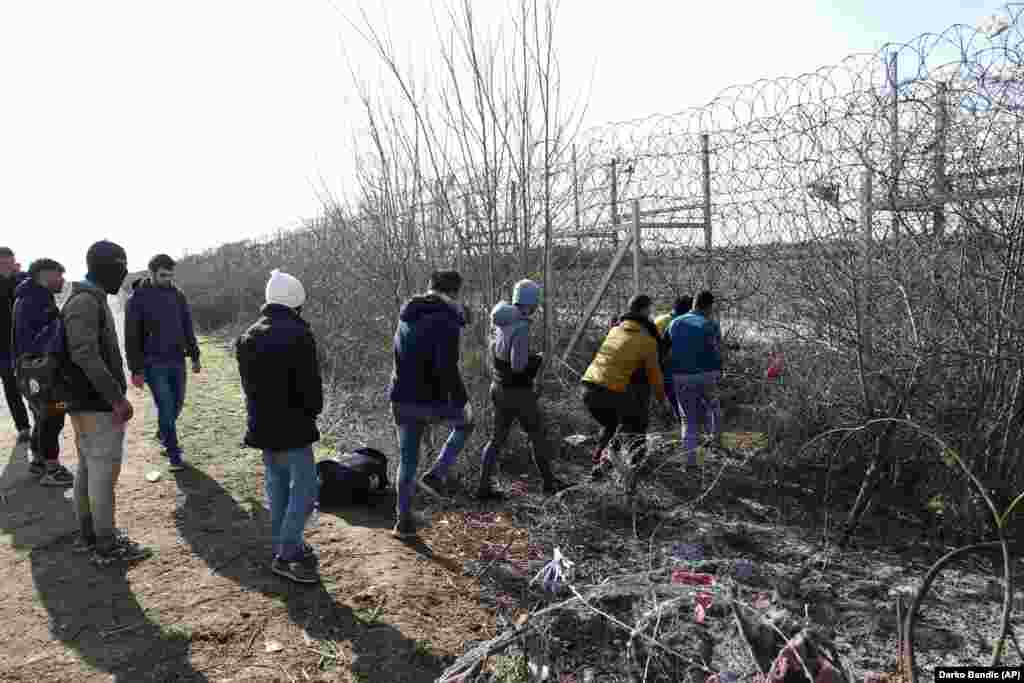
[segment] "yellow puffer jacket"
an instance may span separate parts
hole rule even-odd
[[[606,337],[583,377],[583,381],[603,386],[612,391],[622,393],[626,391],[633,373],[639,369],[645,368],[648,382],[654,389],[658,400],[664,400],[663,375],[659,366],[657,341],[638,321],[626,320],[612,329]]]

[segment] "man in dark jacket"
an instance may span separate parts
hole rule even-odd
[[[133,416],[133,407],[126,399],[127,382],[115,324],[107,300],[108,295],[116,295],[127,273],[126,254],[123,248],[111,242],[101,241],[92,245],[86,255],[88,273],[84,281],[73,283],[71,293],[62,310],[70,362],[67,369],[69,396],[67,407],[74,430],[79,460],[74,489],[74,499],[81,531],[79,548],[92,551],[92,562],[102,566],[118,561],[128,561],[147,557],[151,552],[130,541],[115,529],[115,490],[123,459],[126,424]]]
[[[175,425],[185,402],[186,384],[185,356],[191,357],[193,373],[200,372],[200,352],[194,332],[190,310],[184,294],[173,283],[175,261],[164,253],[151,258],[148,277],[133,284],[133,293],[127,304],[125,324],[125,344],[132,384],[141,389],[144,383],[149,386],[158,412],[158,437],[169,459],[169,471],[180,471],[185,467]]]
[[[18,431],[18,444],[31,441],[30,423],[27,409],[18,388],[14,372],[14,359],[12,353],[13,328],[12,323],[13,308],[16,288],[29,277],[20,271],[20,265],[16,262],[14,253],[9,247],[0,247],[0,375],[8,408]]]
[[[317,583],[319,579],[316,553],[304,542],[304,530],[318,497],[318,481],[312,445],[321,439],[316,420],[323,408],[323,389],[315,339],[308,325],[300,316],[306,296],[301,281],[288,274],[274,269],[266,287],[266,302],[259,318],[236,342],[236,356],[246,400],[248,420],[244,444],[263,451],[266,494],[270,504],[273,550],[271,569],[274,573],[300,583]]]
[[[63,291],[65,267],[53,260],[44,258],[34,261],[29,268],[29,277],[17,287],[14,311],[13,357],[16,362],[24,353],[49,353],[63,341],[54,337],[63,334],[63,328],[57,323],[60,313],[55,300],[55,293]],[[35,402],[30,400],[29,404],[34,416],[30,452],[30,473],[40,477],[40,483],[45,486],[71,486],[74,481],[73,475],[59,463],[60,434],[65,424],[65,406]]]
[[[534,386],[534,380],[543,362],[542,354],[529,354],[530,317],[539,305],[541,289],[534,281],[526,279],[516,283],[511,304],[501,300],[492,310],[491,319],[493,326],[492,359],[494,372],[490,392],[495,411],[494,434],[483,450],[481,458],[481,473],[476,497],[482,500],[503,498],[502,494],[493,487],[491,479],[494,466],[514,424],[518,421],[530,439],[534,461],[543,479],[544,494],[555,494],[566,486],[554,476],[551,467],[551,446],[544,432],[544,423]]]
[[[420,487],[439,498],[447,492],[447,474],[473,429],[472,409],[459,369],[459,348],[461,329],[467,322],[465,312],[455,300],[461,288],[462,278],[456,271],[437,271],[432,274],[428,292],[411,298],[401,310],[394,340],[394,367],[390,390],[390,398],[399,439],[400,461],[397,479],[397,520],[393,534],[400,538],[415,538],[416,526],[411,510],[419,459],[419,449],[425,428],[432,423],[445,422],[451,427],[451,432],[436,462],[420,481]]]

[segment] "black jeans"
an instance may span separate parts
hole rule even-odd
[[[551,446],[544,432],[544,424],[536,393],[532,387],[505,387],[492,382],[490,393],[494,408],[494,432],[492,438],[486,445],[482,453],[482,464],[485,468],[492,466],[500,454],[514,424],[518,422],[526,433],[531,443],[533,460],[546,483],[552,479],[550,463]]]
[[[18,388],[13,368],[5,368],[0,375],[3,385],[5,396],[9,411],[15,423],[16,427],[19,431],[29,429],[30,425],[27,409]]]
[[[35,419],[31,437],[31,448],[37,459],[46,461],[54,464],[58,461],[60,449],[59,444],[60,434],[65,425],[65,412],[61,410],[51,410],[44,408],[32,406],[33,415]]]
[[[585,406],[602,427],[596,452],[601,453],[618,433],[635,437],[646,434],[649,424],[649,391],[645,396],[644,392],[630,389],[625,392],[614,392],[601,385],[583,383],[582,398]],[[632,450],[645,449],[645,442],[639,442]]]

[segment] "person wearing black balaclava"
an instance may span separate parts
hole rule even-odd
[[[69,396],[67,407],[74,430],[79,459],[74,488],[74,498],[81,534],[78,547],[91,552],[93,563],[103,566],[119,561],[129,561],[147,557],[151,552],[131,541],[115,528],[115,490],[123,457],[126,424],[133,416],[132,406],[126,399],[127,381],[115,324],[106,297],[118,293],[127,274],[127,257],[123,247],[106,240],[92,244],[87,253],[88,273],[84,281],[75,282],[62,311],[70,360],[68,367]]]
[[[29,276],[20,271],[20,265],[16,261],[14,253],[9,247],[0,247],[0,375],[8,408],[18,431],[18,443],[28,443],[31,437],[29,417],[27,409],[18,387],[14,371],[14,360],[11,347],[13,324],[13,308],[16,288]]]

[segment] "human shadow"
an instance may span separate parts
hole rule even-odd
[[[434,680],[444,668],[442,660],[427,652],[417,653],[416,643],[392,626],[380,623],[368,626],[358,620],[350,608],[337,602],[322,584],[297,585],[270,572],[271,543],[269,515],[260,504],[246,510],[216,481],[199,469],[191,468],[175,475],[179,493],[175,518],[179,533],[195,554],[210,566],[212,571],[232,580],[245,589],[283,600],[290,620],[315,641],[351,641],[354,654],[359,661],[358,670],[366,681],[400,683]],[[394,653],[404,653],[399,662],[394,659]],[[370,521],[375,515],[368,515],[364,521]]]
[[[85,664],[110,674],[119,682],[176,680],[202,683],[209,680],[191,665],[189,642],[163,631],[160,626],[149,619],[132,590],[127,577],[130,566],[99,568],[92,565],[87,554],[75,554],[72,549],[78,531],[73,502],[64,498],[66,489],[40,486],[28,469],[27,444],[13,447],[0,478],[0,527],[16,553],[29,556],[33,580],[39,600],[48,613],[50,635],[76,651]],[[28,680],[54,674],[53,658],[24,658],[7,669]]]
[[[321,508],[321,513],[333,516],[344,521],[347,525],[383,530],[391,529],[395,521],[396,497],[393,486],[385,491],[370,495],[367,503],[355,503]],[[461,574],[463,570],[462,562],[437,552],[420,538],[401,539],[400,542],[424,558],[433,562],[449,572]],[[422,524],[431,514],[433,507],[424,507],[417,512]],[[453,504],[458,501],[449,501]]]

